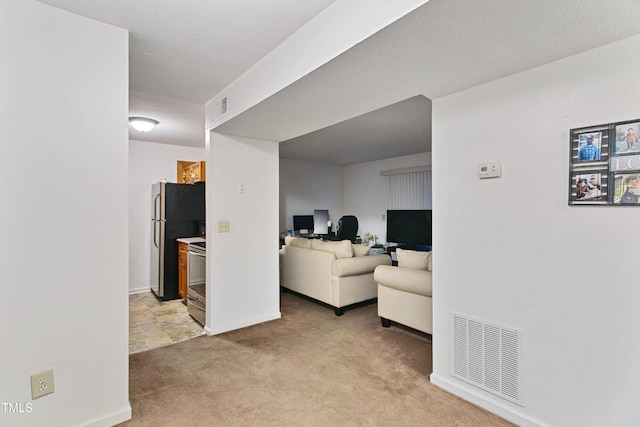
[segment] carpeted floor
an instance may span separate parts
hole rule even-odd
[[[130,399],[133,410],[133,419],[121,425],[132,426],[484,426],[512,426],[512,424],[438,388],[428,382],[432,367],[430,336],[393,325],[389,330],[380,326],[376,304],[358,308],[338,317],[331,310],[297,296],[286,293],[282,295],[281,319],[211,337],[201,336],[169,346],[130,355]]]

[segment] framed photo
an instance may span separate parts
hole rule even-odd
[[[640,119],[636,119],[573,129],[570,130],[569,205],[640,206]]]
[[[570,130],[570,154],[571,168],[591,168],[606,165],[609,158],[609,141],[611,125],[607,124],[575,129]]]
[[[602,174],[598,173],[590,173],[588,174],[580,174],[576,176],[576,200],[602,200]]]
[[[640,153],[640,121],[636,121],[634,122],[623,122],[615,124],[614,150],[613,149],[614,154],[635,153]]]
[[[602,173],[602,170],[595,170],[591,171],[581,171],[573,173],[571,177],[570,204],[597,205],[607,204],[608,194],[608,179],[606,173]]]
[[[600,161],[602,156],[602,132],[579,133],[578,142],[577,162],[591,162]]]
[[[613,196],[613,205],[640,205],[640,171],[636,172],[626,173],[614,173],[613,176],[614,187]]]

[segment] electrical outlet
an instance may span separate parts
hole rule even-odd
[[[246,184],[242,183],[240,183],[239,188],[239,192],[241,193],[245,193],[246,191]]]
[[[54,383],[53,368],[48,370],[44,371],[31,375],[31,379],[32,399],[36,399],[38,398],[54,392]]]
[[[230,231],[230,222],[227,220],[220,220],[222,221],[218,221],[218,233],[225,233]]]

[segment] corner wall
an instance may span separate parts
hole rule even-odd
[[[280,318],[278,207],[279,203],[278,176],[279,172],[278,143],[271,141],[266,141],[223,135],[212,132],[207,137],[207,313],[205,332],[212,335],[270,320]],[[230,232],[218,233],[217,225],[222,219],[230,222]],[[244,184],[246,191],[240,192],[240,184]]]
[[[568,207],[569,129],[578,127],[639,118],[640,37],[635,37],[433,101],[433,209],[446,214],[434,215],[434,317],[434,383],[522,425],[592,426],[613,425],[640,425],[637,385],[640,369],[636,355],[640,353],[640,343],[636,338],[640,320],[637,251],[640,238],[639,207]],[[522,408],[450,377],[452,352],[450,316],[452,312],[522,330]],[[503,178],[479,181],[476,172],[478,162],[502,161]],[[473,140],[459,137],[473,134]]]
[[[4,0],[0,5],[0,39],[4,40],[0,54],[0,128],[2,135],[0,146],[0,176],[4,185],[0,249],[2,256],[2,297],[0,301],[0,328],[2,339],[0,354],[0,425],[31,426],[113,425],[131,417],[128,399],[128,123],[128,31],[74,15],[34,1]],[[30,375],[51,368],[54,372],[55,393],[31,400]],[[4,403],[17,405],[9,411]]]

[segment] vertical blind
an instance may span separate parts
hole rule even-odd
[[[426,167],[418,167],[420,168],[403,169],[383,172],[380,174],[388,177],[388,209],[392,210],[409,209],[432,209],[431,196],[431,187],[432,181],[430,168]]]

